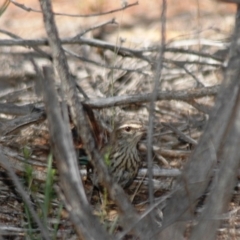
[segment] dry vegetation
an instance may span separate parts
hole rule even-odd
[[[1,2],[0,10],[2,23],[0,30],[0,204],[0,239],[195,239],[239,239],[239,194],[238,189],[240,133],[238,123],[240,119],[239,83],[238,79],[240,59],[238,51],[240,34],[239,19],[234,23],[235,6],[212,1],[170,1],[165,6],[156,1],[141,1],[137,4],[124,1],[109,4],[105,1],[53,1],[53,15],[49,4],[50,0],[32,1],[6,1]],[[115,121],[128,117],[141,119],[149,129],[148,139],[143,140],[139,146],[143,159],[143,165],[131,187],[124,190],[111,181],[102,158],[98,151],[108,140]],[[87,173],[90,160],[99,173],[99,181],[106,187],[103,195],[93,189]],[[64,16],[69,13],[75,16]]]

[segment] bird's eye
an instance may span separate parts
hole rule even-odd
[[[131,130],[131,126],[130,128],[129,126],[125,128],[126,133],[127,132],[130,132]]]

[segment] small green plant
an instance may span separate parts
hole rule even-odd
[[[107,166],[110,166],[110,158],[109,160],[110,155],[110,151],[108,151],[104,154],[103,158],[104,156],[104,161]]]
[[[56,174],[56,170],[54,168],[53,170],[52,164],[53,158],[51,153],[48,157],[48,162],[47,171],[46,180],[44,188],[44,200],[42,206],[42,217],[46,227],[47,225],[47,219],[48,215],[51,210],[51,203],[55,196],[53,185],[54,183],[54,178]]]
[[[32,185],[33,179],[33,168],[31,164],[29,164],[29,157],[30,159],[32,153],[29,147],[25,146],[24,145],[23,151],[23,155],[25,160],[24,163],[24,179],[28,189],[28,191],[30,190]]]
[[[52,154],[49,154],[47,163],[46,180],[42,186],[38,183],[34,183],[34,169],[30,162],[31,152],[29,148],[25,147],[23,149],[23,155],[25,160],[24,167],[25,170],[24,175],[24,182],[26,187],[27,185],[28,192],[30,196],[37,196],[37,193],[43,192],[43,200],[38,199],[34,201],[34,207],[39,216],[46,228],[50,228],[48,219],[49,215],[53,213],[52,208],[52,202],[56,199],[56,195],[54,189],[54,181],[56,174],[56,169],[54,169],[52,164],[53,162],[53,158]],[[38,239],[36,232],[33,236],[34,231],[36,227],[34,224],[28,205],[24,203],[24,208],[26,216],[27,224],[27,236],[31,239]],[[60,218],[63,206],[61,203],[58,210],[57,208],[57,214],[56,218],[57,220],[53,227],[53,232],[52,239],[56,239],[58,227],[59,226]],[[41,239],[40,235],[39,239]]]
[[[114,219],[114,220],[111,225],[109,229],[109,233],[112,235],[116,229],[118,224],[119,216],[117,215]]]
[[[52,211],[52,204],[51,204],[54,199],[56,199],[56,195],[54,189],[54,181],[56,174],[56,169],[54,169],[52,165],[53,159],[53,157],[51,153],[48,157],[48,164],[47,169],[46,180],[44,188],[44,200],[41,206],[42,211],[42,215],[41,217],[46,227],[48,227],[48,218]],[[60,222],[60,218],[63,206],[63,204],[60,204],[59,208],[57,211],[57,215],[56,222],[54,225],[54,229],[52,239],[56,239],[58,227]]]
[[[55,239],[53,240],[57,239],[57,233],[60,221],[62,211],[63,207],[63,206],[62,202],[59,207],[57,215],[56,222],[54,225],[54,230],[53,234],[52,239]]]
[[[25,146],[24,146],[23,150],[24,162],[24,172],[23,181],[26,187],[29,194],[30,196],[31,194],[32,190],[33,178],[34,180],[33,173],[33,169],[32,165],[29,164],[29,159],[31,156],[31,151],[29,147]],[[34,227],[34,222],[30,213],[28,205],[24,202],[24,209],[26,217],[27,225],[27,235],[31,238],[29,239],[34,239],[34,235],[33,234],[35,226]]]

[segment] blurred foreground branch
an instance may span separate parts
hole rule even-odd
[[[173,235],[177,233],[182,235],[186,228],[180,223],[175,223],[179,221],[192,220],[195,218],[195,209],[197,201],[204,193],[211,183],[210,191],[210,195],[207,199],[206,208],[199,217],[198,223],[195,227],[192,234],[191,239],[215,239],[216,231],[220,221],[217,217],[225,211],[233,190],[239,165],[239,158],[240,154],[239,147],[240,132],[239,128],[240,114],[240,85],[239,81],[240,73],[240,56],[238,51],[239,47],[240,31],[240,10],[238,10],[236,24],[233,38],[230,50],[230,57],[227,68],[224,83],[218,95],[215,106],[210,116],[210,119],[201,138],[188,163],[183,170],[183,174],[178,180],[171,197],[167,202],[166,207],[163,212],[164,217],[161,236],[176,239]],[[215,179],[211,182],[212,176]],[[220,170],[215,171],[216,167]]]

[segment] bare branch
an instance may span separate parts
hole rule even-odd
[[[151,64],[153,64],[153,60],[151,58],[147,57],[146,53],[149,52],[148,49],[133,49],[125,47],[119,46],[117,46],[118,50],[116,53],[115,49],[116,51],[116,45],[101,40],[84,38],[84,37],[79,38],[72,37],[74,38],[67,38],[61,39],[61,43],[64,44],[77,44],[88,45],[94,47],[98,47],[103,49],[107,49],[112,51],[123,57],[134,57],[142,60],[147,62]],[[4,40],[0,40],[0,46],[27,46],[31,47],[38,46],[48,46],[48,42],[47,39],[40,39],[32,40],[34,39],[24,40],[16,40],[2,39]],[[172,63],[178,66],[182,66],[186,64],[194,64],[207,65],[217,67],[222,66],[222,64],[217,62],[216,63],[212,61],[210,62],[205,60],[199,61],[180,61],[169,59],[164,58],[164,62],[171,63]]]
[[[127,96],[121,96],[105,98],[91,99],[85,101],[84,103],[88,105],[93,108],[102,108],[132,104],[143,103],[150,102],[152,97],[150,93],[147,93],[143,94],[138,94]],[[199,88],[187,90],[175,91],[174,92],[166,91],[158,92],[157,95],[156,99],[157,101],[164,100],[169,100],[188,101],[195,98],[200,98],[206,96],[213,96],[217,94],[219,90],[220,86],[216,85],[217,86]]]
[[[36,46],[32,46],[32,50],[33,49],[38,53],[46,58],[50,60],[52,60],[52,57],[47,53],[42,50],[38,47]],[[5,30],[0,29],[0,32],[9,36],[15,39],[24,40],[15,34],[9,32]]]
[[[177,177],[181,175],[181,171],[178,169],[166,169],[154,168],[152,169],[153,175],[153,176],[158,177]],[[140,169],[138,175],[139,176],[146,176],[148,173],[148,169]]]
[[[5,123],[0,125],[0,134],[4,136],[20,128],[25,127],[31,124],[41,121],[45,120],[46,117],[44,112],[42,111],[38,112],[34,112],[30,114],[16,118]]]
[[[13,115],[24,115],[28,114],[32,112],[36,109],[34,104],[28,104],[19,106],[15,104],[9,103],[0,103],[0,113],[3,113]],[[39,109],[38,109],[39,111],[41,110]]]

